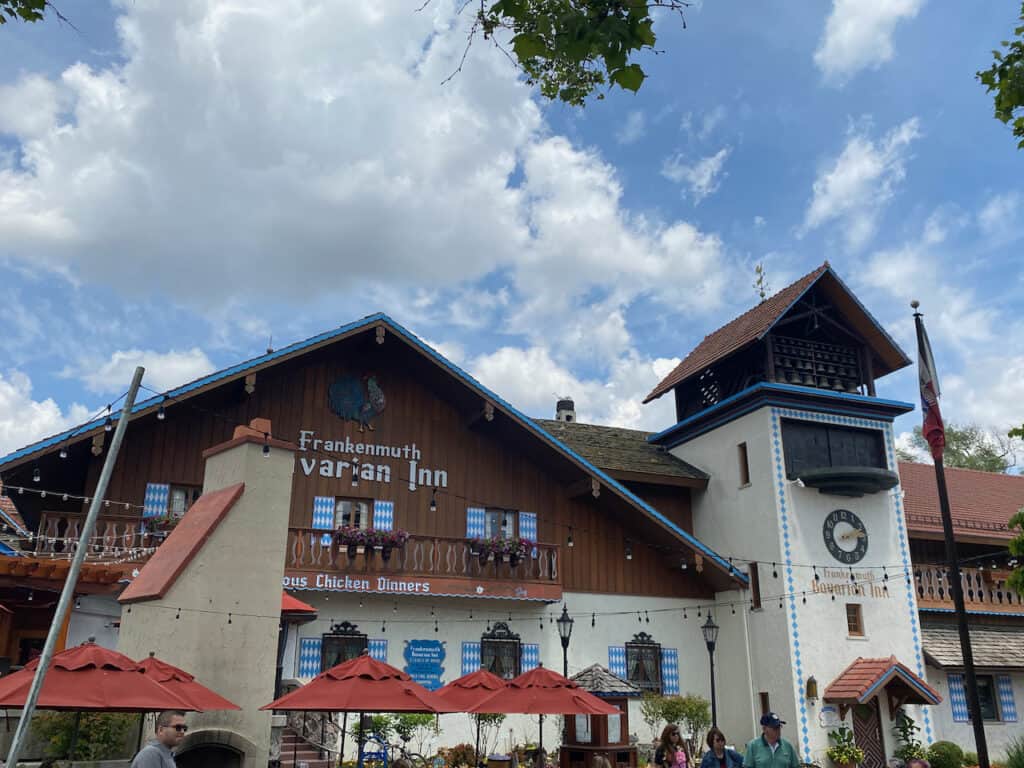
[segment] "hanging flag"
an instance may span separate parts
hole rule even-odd
[[[923,417],[922,434],[929,445],[934,459],[941,459],[945,445],[944,426],[939,406],[940,389],[934,359],[921,313],[915,312],[915,319],[917,335],[919,360],[919,380]]]

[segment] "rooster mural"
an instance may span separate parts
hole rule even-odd
[[[385,409],[386,403],[385,395],[377,383],[376,377],[371,375],[361,379],[353,376],[343,376],[331,384],[328,393],[328,400],[331,410],[341,419],[359,421],[359,431],[364,432],[367,427],[373,432],[374,428],[372,421]]]

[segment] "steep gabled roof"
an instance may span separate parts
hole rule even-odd
[[[875,371],[876,378],[910,364],[910,360],[895,342],[841,281],[827,262],[781,290],[704,338],[644,399],[644,403],[654,400],[690,378],[699,374],[718,361],[762,339],[805,293],[825,278],[838,309],[851,320],[876,354],[881,364]]]
[[[883,688],[898,680],[917,695],[914,699],[910,699],[908,703],[937,704],[942,701],[941,695],[918,675],[894,656],[886,658],[867,658],[859,657],[852,663],[826,687],[823,696],[823,701],[865,703]]]
[[[994,539],[1004,541],[1014,537],[1008,526],[1009,518],[1024,506],[1024,477],[1018,476],[947,467],[945,472],[954,530],[958,538]],[[940,537],[943,532],[934,467],[929,464],[905,463],[900,462],[899,469],[909,536]]]
[[[684,529],[676,524],[604,471],[547,431],[535,421],[521,412],[384,313],[377,313],[270,353],[219,371],[139,403],[132,408],[133,417],[154,414],[163,403],[170,399],[181,402],[209,390],[271,366],[349,337],[376,329],[378,333],[390,332],[410,347],[494,406],[495,411],[501,413],[564,457],[587,475],[598,480],[606,488],[686,547],[706,558],[719,571],[740,584],[748,584],[748,577],[724,558]],[[0,469],[20,464],[69,440],[84,440],[104,429],[104,419],[97,419],[91,422],[21,449],[0,459]]]
[[[704,487],[709,475],[647,440],[653,434],[646,431],[573,422],[550,420],[535,420],[547,431],[575,450],[601,469],[612,472],[629,473],[631,479],[642,480],[646,477],[655,484],[667,480],[692,481],[693,486]]]

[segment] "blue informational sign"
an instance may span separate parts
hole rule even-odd
[[[404,671],[412,677],[414,681],[430,690],[435,690],[441,687],[444,673],[443,663],[446,655],[444,642],[436,640],[415,639],[406,641],[403,654],[406,662]]]

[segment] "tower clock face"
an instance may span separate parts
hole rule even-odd
[[[865,525],[857,515],[850,511],[840,509],[832,512],[826,517],[823,526],[823,534],[824,542],[831,555],[838,561],[845,564],[854,564],[863,559],[868,549],[868,535]]]

